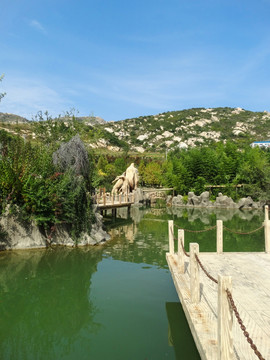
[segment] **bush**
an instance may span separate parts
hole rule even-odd
[[[0,165],[0,201],[2,212],[8,204],[11,205],[11,209],[19,207],[23,220],[33,220],[42,228],[46,230],[53,230],[56,224],[67,224],[74,238],[78,237],[81,231],[89,231],[91,226],[90,222],[91,215],[90,198],[89,194],[90,188],[89,180],[85,169],[80,168],[80,172],[85,176],[78,174],[78,164],[83,165],[88,168],[89,164],[86,158],[86,154],[83,152],[83,159],[76,158],[75,162],[66,161],[63,167],[63,162],[57,161],[63,157],[58,156],[54,166],[52,159],[53,149],[51,146],[46,146],[42,145],[36,146],[26,143],[18,137],[11,137],[4,132],[0,132],[0,148],[1,152]],[[72,147],[70,147],[70,151],[67,156],[69,157],[72,152]],[[75,156],[79,157],[80,152]],[[58,165],[62,169],[59,171]]]

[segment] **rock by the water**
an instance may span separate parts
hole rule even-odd
[[[6,211],[0,218],[0,223],[2,235],[0,241],[0,250],[20,249],[41,248],[45,248],[47,244],[45,236],[40,232],[38,227],[33,221],[27,224],[23,224],[17,220],[15,216],[9,212],[9,207],[7,207]]]
[[[181,195],[173,196],[175,197],[169,196],[167,198],[167,205],[171,205],[177,207],[204,207],[227,208],[252,209],[258,209],[263,207],[264,203],[262,202],[254,202],[252,198],[248,196],[247,198],[242,198],[236,203],[229,197],[220,193],[217,195],[215,202],[210,201],[210,194],[207,190],[198,196],[193,193],[195,192],[188,192],[188,199],[186,204]]]
[[[238,208],[240,209],[244,208],[242,209],[257,209],[259,207],[258,203],[254,202],[252,198],[249,196],[246,198],[241,198],[237,204]]]
[[[99,213],[95,213],[96,221],[97,222],[92,225],[92,228],[90,234],[85,233],[81,234],[81,236],[78,243],[78,246],[93,245],[95,245],[103,243],[107,241],[111,238],[109,234],[104,230],[103,229],[103,224],[102,220],[103,216]]]
[[[143,191],[141,188],[137,188],[136,190],[133,190],[134,198],[134,204],[138,204],[144,202],[145,198]]]
[[[171,202],[172,206],[183,206],[184,204],[183,196],[179,195],[173,197]]]
[[[6,211],[0,218],[0,250],[25,249],[40,248],[44,248],[50,245],[51,246],[57,245],[73,247],[77,245],[81,246],[88,245],[95,245],[110,240],[110,236],[103,228],[102,215],[96,212],[95,215],[96,222],[92,226],[90,234],[82,233],[78,242],[76,240],[72,239],[65,225],[59,224],[55,225],[53,230],[46,236],[42,233],[37,225],[32,221],[28,223],[23,223],[19,221],[17,217],[9,212],[9,207],[7,207]]]
[[[200,196],[195,195],[194,192],[189,192],[188,195],[188,200],[187,205],[192,206],[196,206],[200,205]]]
[[[236,205],[233,200],[229,197],[220,193],[219,193],[214,204],[215,207],[229,208],[233,208],[237,206]]]

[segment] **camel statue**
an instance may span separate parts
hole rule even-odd
[[[115,183],[112,190],[112,194],[122,193],[125,194],[137,189],[139,181],[139,173],[137,169],[137,167],[136,169],[133,162],[126,170],[122,175],[118,176],[114,179],[112,183]]]

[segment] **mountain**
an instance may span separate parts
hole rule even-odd
[[[0,111],[0,122],[7,122],[11,124],[23,123],[27,123],[29,121],[26,118],[16,115],[8,113],[1,113]]]
[[[151,116],[143,116],[136,118],[128,119],[121,121],[107,123],[104,127],[105,130],[115,135],[120,139],[128,143],[130,149],[139,152],[169,149],[177,147],[184,148],[221,141],[225,142],[229,140],[249,143],[255,140],[265,140],[270,138],[270,113],[265,111],[263,112],[255,112],[249,111],[239,108],[229,108],[213,108],[209,109],[201,108],[196,108],[185,110],[168,112]]]
[[[173,111],[155,115],[145,116],[112,122],[105,122],[102,118],[92,116],[86,117],[76,117],[75,121],[77,125],[74,128],[74,122],[69,122],[70,118],[61,118],[55,121],[62,120],[64,126],[71,131],[78,132],[83,140],[89,148],[117,151],[127,150],[138,153],[151,152],[159,152],[179,147],[186,148],[205,144],[205,145],[220,141],[225,142],[229,140],[236,141],[240,144],[248,144],[257,140],[266,140],[270,138],[270,113],[265,111],[261,112],[254,112],[238,108],[232,108],[225,107],[221,108],[196,108],[177,111]],[[5,129],[10,132],[15,133],[19,131],[24,137],[31,139],[36,139],[37,126],[34,122],[12,114],[4,114],[0,113],[0,128]],[[53,131],[52,124],[42,120],[42,132],[46,134],[46,125],[49,135]]]
[[[106,121],[100,117],[94,116],[85,116],[81,117],[75,116],[75,120],[76,120],[90,126],[106,124]],[[58,120],[65,121],[73,120],[73,116],[66,116],[62,117],[56,119]]]

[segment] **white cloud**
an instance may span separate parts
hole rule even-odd
[[[34,19],[30,21],[29,25],[35,29],[43,33],[44,34],[48,33],[47,32],[46,30],[40,22]]]
[[[24,78],[7,78],[5,80],[4,88],[6,95],[2,100],[0,104],[0,112],[5,112],[12,113],[23,116],[30,120],[35,116],[38,111],[48,111],[50,115],[57,116],[61,113],[73,107],[73,105],[70,99],[49,86],[43,80]]]

